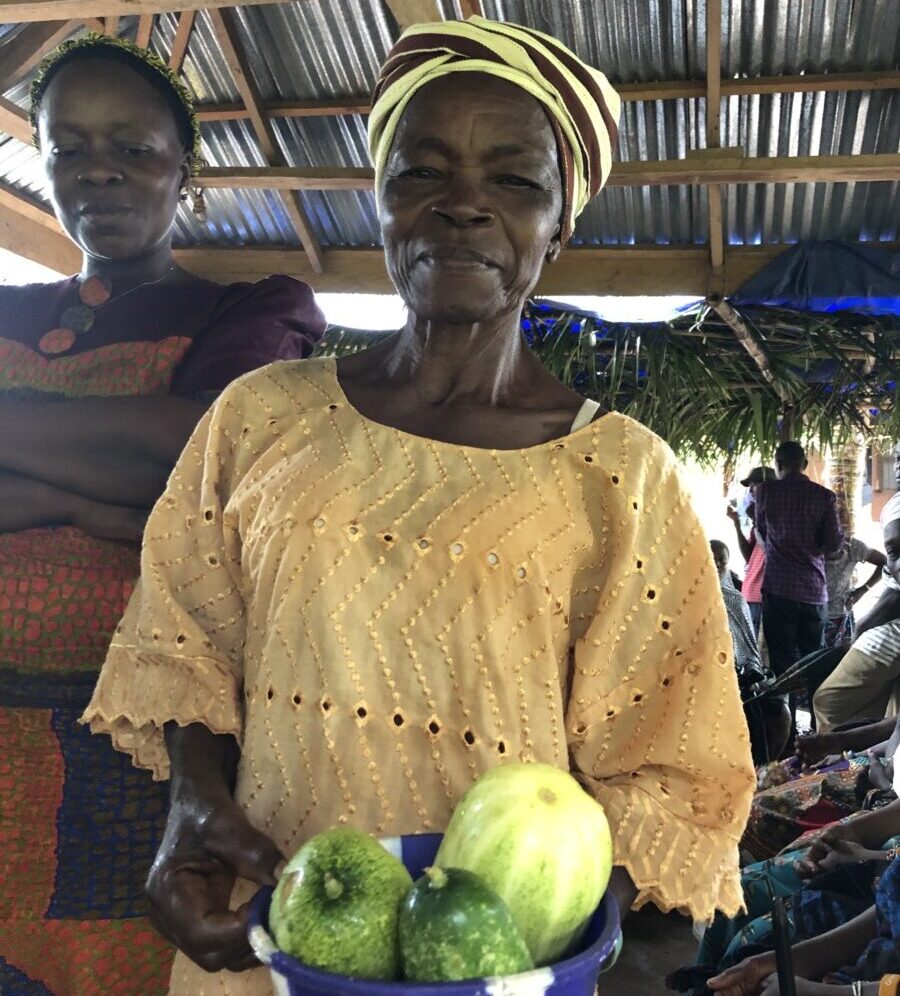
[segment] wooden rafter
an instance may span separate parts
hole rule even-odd
[[[706,0],[706,149],[718,149],[720,145],[721,89],[721,41],[722,19],[721,0]],[[709,234],[711,289],[718,290],[723,278],[724,246],[721,185],[714,183],[706,186],[707,196]]]
[[[179,17],[169,60],[169,65],[175,73],[180,73],[184,62],[196,18],[196,11],[183,11]]]
[[[720,96],[825,91],[874,91],[900,89],[900,72],[890,71],[873,73],[855,73],[755,78],[720,81]],[[368,114],[369,98],[365,95],[320,101],[288,101],[274,102],[265,106],[270,117],[295,117]],[[623,100],[627,102],[669,99],[696,99],[707,96],[705,82],[673,81],[667,82],[628,84],[616,84],[616,88]],[[245,119],[249,117],[247,109],[239,103],[198,104],[198,113],[201,120]]]
[[[639,295],[694,294],[701,299],[705,292],[708,254],[706,247],[634,247],[577,248],[565,250],[556,263],[545,267],[536,293],[549,295],[582,294]],[[298,249],[254,248],[230,249],[197,247],[175,251],[179,263],[199,275],[222,282],[253,279],[275,272],[289,274],[308,281],[320,292],[346,291],[349,286],[359,293],[390,293],[395,292],[385,272],[383,251],[379,249],[324,250],[325,273],[320,275],[313,273],[305,254]],[[730,293],[774,259],[786,246],[727,247],[725,258],[726,292]]]
[[[31,130],[25,112],[11,101],[4,97],[0,96],[0,132],[8,134],[22,142],[27,144],[31,143]]]
[[[97,17],[116,15],[140,15],[232,6],[235,0],[0,0],[0,23],[31,22],[44,22],[64,18],[80,18],[86,15]],[[283,2],[288,0],[241,0],[241,6]]]
[[[263,157],[270,165],[277,166],[284,161],[270,121],[266,114],[239,38],[233,12],[213,9],[208,12],[224,58],[229,67],[240,95],[250,114],[250,120],[260,144]],[[295,188],[284,199],[286,210],[315,272],[320,274],[323,269],[322,253]]]
[[[437,0],[385,0],[385,4],[397,22],[402,31],[414,24],[441,20],[442,16]]]
[[[0,48],[0,92],[7,90],[23,79],[38,63],[42,58],[59,44],[69,35],[80,27],[80,20],[67,20],[65,21],[49,21],[28,26]],[[2,15],[2,0],[0,0],[0,22],[6,20]]]
[[[140,16],[138,26],[136,37],[136,44],[145,48],[149,46],[152,34],[154,23],[154,18],[153,14],[144,14]]]
[[[120,20],[119,15],[110,15],[104,19],[104,33],[115,38],[118,34]]]
[[[80,265],[81,259],[79,250],[63,233],[55,217],[42,206],[5,186],[0,185],[0,246],[20,256],[64,273],[76,272]]]
[[[694,154],[687,159],[614,163],[607,186],[653,186],[688,184],[703,185],[729,183],[882,181],[900,179],[900,154],[892,154],[804,157],[737,157],[728,150],[721,150],[721,155]],[[290,190],[370,190],[373,186],[373,171],[368,168],[353,168],[283,167],[238,167],[210,168],[203,171],[200,178],[205,187],[244,188]]]
[[[106,23],[103,18],[89,17],[85,17],[80,20],[82,25],[89,30],[102,34],[106,34]]]

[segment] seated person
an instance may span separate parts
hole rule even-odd
[[[819,687],[813,700],[818,730],[826,732],[846,723],[877,719],[897,715],[900,710],[900,618],[868,630],[858,637],[836,668]],[[900,492],[888,502],[882,513],[882,525],[886,556],[886,569],[895,582],[900,581]]]
[[[883,872],[890,857],[890,851],[900,840],[900,799],[884,808],[832,826],[815,839],[774,858],[745,867],[742,876],[746,913],[731,919],[718,915],[703,936],[695,968],[705,967],[706,973],[694,971],[692,981],[695,985],[703,976],[721,972],[743,958],[742,950],[751,946],[773,948],[771,897],[791,898],[788,913],[788,924],[793,940],[802,940],[832,929],[854,918],[872,903],[867,894],[874,894],[875,879]]]
[[[846,923],[793,945],[792,951],[795,976],[795,991],[798,996],[877,996],[882,976],[900,972],[900,858],[893,857],[874,889],[874,904]],[[782,996],[776,974],[776,960],[773,952],[753,956],[707,981],[707,988],[720,996]]]

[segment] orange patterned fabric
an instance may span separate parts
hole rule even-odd
[[[151,517],[142,553],[142,577],[84,718],[161,779],[169,772],[161,729],[166,721],[206,723],[214,732],[235,734],[243,746],[236,796],[253,822],[289,853],[315,832],[340,824],[388,835],[444,828],[457,799],[483,771],[513,758],[568,766],[606,808],[614,832],[616,861],[631,870],[640,899],[709,919],[716,907],[732,915],[741,907],[737,844],[756,784],[731,654],[731,640],[707,541],[688,502],[672,454],[657,437],[630,419],[613,413],[560,440],[514,452],[437,443],[377,424],[353,410],[339,386],[333,360],[275,364],[232,384],[198,427]],[[270,993],[265,971],[211,977],[178,956],[170,992],[179,996]]]
[[[70,356],[46,357],[19,342],[0,337],[0,393],[24,390],[62,395],[68,398],[99,396],[127,396],[167,392],[175,369],[187,352],[193,340],[183,336],[171,336],[160,341],[122,342]]]

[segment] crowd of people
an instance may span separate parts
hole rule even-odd
[[[542,761],[569,769],[607,811],[615,849],[610,889],[624,918],[648,901],[712,924],[704,942],[713,991],[757,993],[772,969],[769,955],[744,962],[742,938],[764,934],[747,893],[761,876],[789,871],[791,891],[805,895],[844,853],[863,854],[873,873],[856,877],[875,904],[845,903],[832,919],[859,944],[864,973],[889,969],[893,874],[877,874],[900,827],[891,791],[894,698],[888,663],[900,613],[900,512],[884,519],[886,559],[842,536],[831,493],[806,479],[803,449],[790,442],[747,478],[753,532],[736,536],[749,565],[741,589],[722,543],[711,553],[669,447],[641,425],[581,397],[550,375],[520,336],[522,307],[610,172],[621,100],[605,77],[548,34],[478,17],[410,27],[388,55],[373,94],[368,136],[388,271],[409,312],[405,327],[366,351],[337,359],[310,358],[326,324],[309,287],[288,277],[221,286],[188,274],[172,259],[172,222],[199,165],[200,131],[187,91],[159,58],[120,39],[92,35],[61,47],[39,68],[30,114],[58,221],[84,255],[80,274],[51,284],[0,288],[0,755],[0,992],[57,996],[269,996],[272,982],[247,945],[248,900],[303,840],[328,827],[350,825],[380,836],[440,829],[475,777],[507,760]],[[851,570],[862,559],[893,579],[850,650],[816,688],[817,733],[799,747],[813,774],[781,764],[782,779],[836,786],[806,822],[844,815],[867,777],[866,815],[803,843],[803,858],[740,871],[740,850],[760,861],[744,828],[760,804],[746,713],[758,758],[779,758],[791,733],[792,703],[765,690],[824,645],[853,633]],[[798,947],[797,965],[818,976],[849,964],[850,939],[826,949]],[[870,761],[825,756],[870,747]],[[843,691],[864,681],[869,698]],[[756,640],[766,633],[768,666]]]
[[[719,915],[705,928],[696,964],[671,976],[670,987],[697,995],[713,992],[733,996],[775,995],[782,991],[776,979],[774,897],[784,900],[798,996],[829,996],[896,993],[900,981],[900,767],[900,684],[900,443],[894,448],[895,493],[880,513],[885,554],[841,533],[833,495],[804,477],[805,456],[795,443],[784,443],[776,451],[775,468],[755,468],[742,483],[749,490],[742,507],[753,528],[745,537],[736,508],[729,509],[747,563],[743,583],[729,568],[728,548],[718,540],[711,543],[727,608],[739,679],[749,670],[753,683],[742,680],[756,761],[774,759],[758,765],[758,787],[741,843],[745,911],[735,919]],[[791,739],[787,689],[809,694],[812,730]],[[880,581],[885,588],[869,614],[856,621],[852,606]],[[761,595],[760,625],[752,626],[751,610],[739,590],[750,583],[752,596]],[[760,639],[773,673],[760,663]],[[872,569],[854,586],[855,572],[870,565]],[[781,756],[771,751],[772,742],[780,743]]]

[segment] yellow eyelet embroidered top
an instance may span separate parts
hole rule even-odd
[[[644,901],[709,919],[717,907],[731,916],[742,906],[737,849],[755,782],[719,583],[708,546],[665,443],[630,418],[611,413],[564,438],[517,451],[490,450],[431,441],[367,420],[346,401],[331,359],[274,364],[232,383],[198,426],[146,526],[139,586],[114,639],[85,721],[161,779],[169,773],[162,731],[165,722],[199,723],[236,737],[243,748],[235,796],[253,822],[289,854],[313,834],[336,825],[353,825],[380,836],[443,829],[456,802],[481,772],[514,758],[568,767],[606,809],[615,837],[615,861],[628,869]],[[265,971],[209,976],[179,955],[170,992],[180,994],[269,994]],[[250,883],[238,883],[235,900],[249,896]]]

